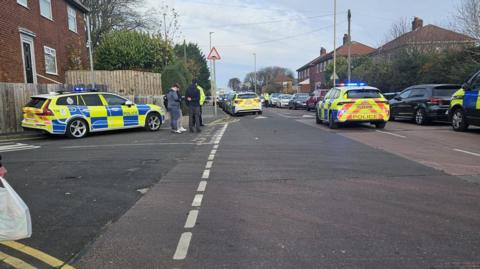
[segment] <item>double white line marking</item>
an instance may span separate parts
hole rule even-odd
[[[190,210],[183,229],[192,229],[195,227],[196,223],[199,213],[199,209],[202,203],[207,185],[207,181],[210,176],[210,171],[213,166],[213,162],[219,146],[219,144],[227,128],[228,124],[225,124],[223,128],[217,132],[217,133],[213,138],[214,144],[213,148],[210,153],[202,175],[198,186],[197,191],[192,202],[192,206],[194,209]],[[173,256],[173,260],[184,260],[187,256],[191,240],[193,235],[191,231],[186,231],[181,234],[176,250]]]

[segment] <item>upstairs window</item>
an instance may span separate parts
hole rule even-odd
[[[45,69],[47,74],[56,75],[58,75],[57,66],[56,50],[48,47],[44,46],[45,65]]]
[[[42,16],[51,20],[53,20],[51,2],[51,0],[39,0],[40,8],[40,12],[41,16]]]
[[[17,3],[25,7],[28,7],[28,0],[17,0]]]
[[[69,5],[67,6],[68,20],[68,29],[71,31],[76,33],[77,31],[77,25],[76,14],[76,10]]]

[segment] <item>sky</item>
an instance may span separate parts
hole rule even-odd
[[[260,1],[242,0],[146,0],[149,7],[158,9],[164,2],[178,11],[181,34],[177,40],[198,43],[206,56],[209,50],[209,32],[213,32],[212,37],[212,45],[216,47],[222,58],[216,62],[217,84],[218,88],[227,88],[229,78],[238,77],[242,82],[247,73],[254,70],[254,52],[257,56],[257,69],[268,66],[280,66],[295,70],[319,56],[320,48],[324,47],[330,52],[333,48],[333,17],[334,11],[333,0],[266,0]],[[462,0],[337,0],[337,44],[341,44],[343,35],[347,30],[347,10],[352,9],[352,40],[357,41],[376,48],[383,44],[391,25],[404,16],[410,23],[415,16],[422,18],[425,25],[430,24],[446,27],[450,24],[456,7]]]

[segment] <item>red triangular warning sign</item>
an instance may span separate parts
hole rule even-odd
[[[219,60],[221,59],[220,55],[216,49],[217,48],[213,47],[212,48],[207,58],[209,60]]]

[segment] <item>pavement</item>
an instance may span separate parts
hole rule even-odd
[[[314,113],[269,108],[262,116],[248,115],[234,118],[214,117],[201,134],[174,135],[166,131],[152,133],[136,130],[99,134],[80,140],[51,137],[40,140],[22,141],[20,145],[10,146],[21,150],[2,153],[9,172],[8,179],[31,208],[34,234],[32,238],[18,242],[58,260],[57,267],[67,264],[75,268],[437,268],[480,268],[480,236],[478,229],[480,213],[479,159],[478,128],[466,133],[455,133],[442,123],[419,127],[407,122],[391,122],[380,132],[366,125],[355,125],[334,130],[315,124]],[[53,259],[38,259],[38,252],[11,245],[0,245],[0,268],[27,268],[14,263],[16,259],[37,268],[55,268]]]

